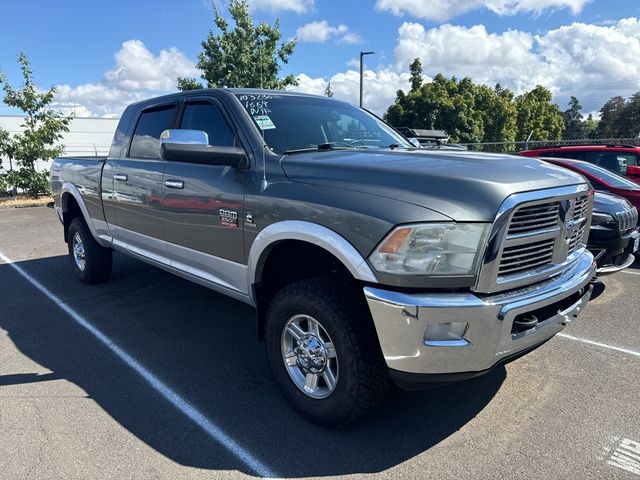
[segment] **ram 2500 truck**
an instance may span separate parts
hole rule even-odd
[[[268,360],[278,387],[296,410],[321,425],[342,426],[369,411],[383,399],[391,381],[407,389],[477,376],[524,354],[550,339],[583,310],[589,300],[595,265],[585,246],[591,220],[592,189],[581,175],[537,160],[469,152],[419,150],[380,119],[350,104],[327,98],[280,91],[217,89],[179,93],[133,104],[124,111],[107,158],[60,158],[53,163],[51,178],[56,210],[62,223],[73,270],[81,282],[92,284],[109,279],[113,251],[122,252],[256,307],[258,336],[265,341]]]

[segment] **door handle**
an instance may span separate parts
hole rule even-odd
[[[165,179],[164,184],[167,188],[178,189],[183,189],[184,187],[184,182],[179,180],[166,180]]]
[[[121,181],[127,181],[128,179],[128,175],[126,174],[121,174],[117,173],[113,175],[114,180]]]

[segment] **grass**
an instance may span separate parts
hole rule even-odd
[[[0,208],[20,208],[41,206],[45,206],[54,200],[51,197],[45,196],[37,198],[32,198],[19,196],[17,197],[12,197],[0,198]]]

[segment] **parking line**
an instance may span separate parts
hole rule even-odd
[[[632,350],[614,346],[609,345],[599,342],[578,337],[564,333],[558,333],[557,336],[587,344],[628,354],[638,357],[640,357],[640,352]]]
[[[195,407],[168,386],[125,351],[100,330],[69,306],[42,284],[0,251],[0,259],[6,263],[72,318],[78,324],[83,327],[133,370],[137,373],[155,390],[163,397],[197,425],[208,435],[217,442],[255,474],[261,477],[274,478],[279,477],[276,473],[253,454],[231,437],[219,426],[208,418]]]
[[[624,273],[635,275],[640,275],[640,272],[633,272],[626,270],[622,270],[623,274]]]

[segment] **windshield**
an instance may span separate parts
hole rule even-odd
[[[265,141],[274,153],[282,154],[298,150],[319,149],[344,148],[362,149],[367,148],[413,148],[407,140],[383,122],[365,111],[343,102],[320,97],[309,97],[285,94],[261,93],[252,94],[240,93],[235,95],[264,135]]]
[[[594,176],[601,180],[610,186],[615,188],[628,189],[640,189],[640,185],[634,182],[612,172],[606,169],[589,163],[584,162],[576,163],[573,164],[581,170]]]

